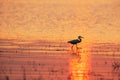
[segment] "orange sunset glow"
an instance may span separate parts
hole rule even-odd
[[[1,70],[0,76],[0,80],[120,80],[120,0],[0,0],[0,72]],[[82,36],[82,38],[79,37]]]
[[[19,0],[21,1],[15,0],[2,0],[0,1],[1,7],[0,12],[0,27],[1,25],[0,34],[0,38],[7,39],[18,39],[37,40],[35,39],[50,40],[63,40],[65,41],[74,38],[79,35],[83,35],[85,37],[85,41],[88,42],[114,42],[119,43],[120,41],[119,35],[120,33],[120,26],[119,28],[120,22],[120,13],[119,9],[120,9],[119,5],[119,0],[111,0],[107,1],[101,0],[91,0],[93,1],[87,0],[70,0],[72,1],[66,0],[59,0],[61,1],[53,0],[33,0]]]

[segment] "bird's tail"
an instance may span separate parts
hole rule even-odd
[[[70,43],[70,41],[67,41],[67,43]]]

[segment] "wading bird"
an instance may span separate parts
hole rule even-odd
[[[71,48],[73,52],[73,46],[76,45],[76,49],[78,49],[77,44],[81,42],[83,40],[80,38],[84,38],[82,36],[78,36],[78,39],[76,39],[68,41],[68,43],[73,44]]]

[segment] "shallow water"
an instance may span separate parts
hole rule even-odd
[[[54,45],[55,46],[37,45],[38,46],[31,44],[33,45],[26,45],[26,44],[19,46],[17,44],[12,46],[13,45],[6,45],[2,46],[3,44],[0,47],[0,80],[119,80],[120,78],[120,72],[119,68],[114,69],[112,65],[113,65],[114,62],[116,62],[120,64],[120,57],[119,52],[101,52],[95,53],[88,51],[86,50],[88,49],[80,49],[78,50],[79,56],[71,53],[69,48],[67,45],[66,47],[62,46]]]

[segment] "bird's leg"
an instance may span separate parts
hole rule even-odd
[[[76,43],[76,50],[77,56],[79,53],[78,52],[78,48]]]
[[[72,52],[74,52],[73,47],[74,46],[73,44],[71,48]]]
[[[76,50],[80,49],[79,48],[76,43]]]

